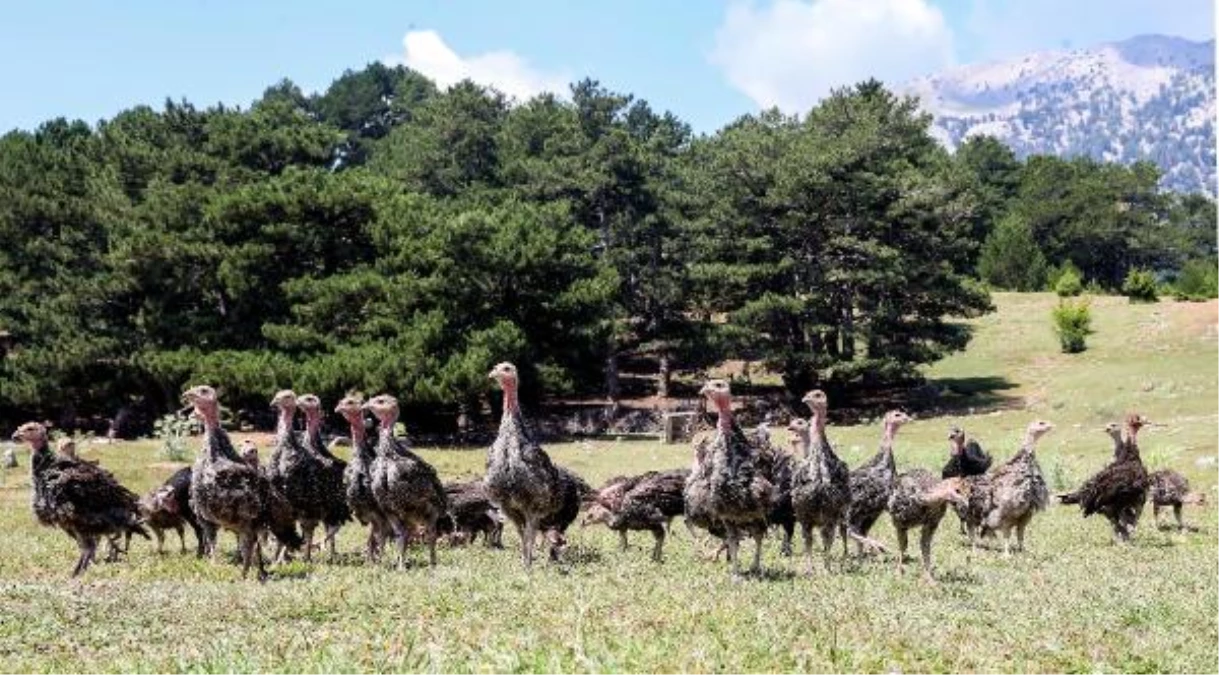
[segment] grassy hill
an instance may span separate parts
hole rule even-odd
[[[675,527],[662,566],[648,562],[649,537],[633,533],[633,549],[620,553],[616,536],[602,529],[573,530],[569,562],[524,573],[513,551],[445,549],[434,572],[418,564],[403,572],[367,567],[356,556],[362,535],[352,526],[342,532],[343,565],[282,566],[267,585],[240,581],[238,569],[172,553],[161,557],[139,541],[127,562],[97,565],[79,582],[68,579],[76,548],[62,533],[36,527],[28,508],[28,456],[21,452],[21,468],[3,473],[0,494],[0,671],[22,671],[750,671],[1213,671],[1219,654],[1216,491],[1217,303],[1130,305],[1120,298],[1095,298],[1091,348],[1081,355],[1060,355],[1048,321],[1052,295],[1000,295],[997,312],[979,320],[971,349],[944,361],[927,373],[953,415],[922,416],[900,433],[896,449],[901,467],[942,465],[948,426],[960,423],[999,459],[1011,455],[1028,420],[1041,417],[1058,425],[1037,451],[1054,491],[1073,486],[1107,461],[1111,446],[1099,427],[1134,408],[1161,424],[1140,437],[1148,465],[1180,469],[1210,501],[1186,514],[1199,531],[1182,535],[1153,527],[1150,506],[1132,546],[1113,546],[1105,520],[1081,518],[1074,508],[1052,507],[1032,522],[1027,553],[1008,559],[990,550],[970,560],[952,514],[942,523],[935,550],[940,585],[924,585],[912,567],[900,578],[888,559],[849,563],[843,572],[802,577],[800,561],[779,557],[777,538],[767,539],[765,578],[732,581],[723,564],[702,561],[686,528]],[[552,455],[596,483],[611,475],[688,464],[689,447],[590,440],[551,447]],[[138,492],[150,488],[173,470],[156,459],[154,442],[86,448]],[[830,429],[852,466],[874,453],[880,430],[876,423]],[[446,478],[478,473],[485,458],[479,447],[468,451],[423,451]],[[892,543],[892,530],[883,517],[875,536]]]

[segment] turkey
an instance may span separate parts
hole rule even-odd
[[[1114,542],[1128,542],[1131,538],[1145,504],[1149,487],[1148,473],[1141,459],[1137,443],[1137,435],[1140,428],[1146,424],[1146,419],[1133,413],[1126,417],[1123,440],[1115,446],[1115,459],[1088,480],[1075,492],[1059,495],[1059,500],[1064,504],[1078,504],[1085,518],[1097,512],[1103,514],[1112,526]]]
[[[552,561],[557,561],[567,545],[566,531],[578,517],[582,506],[592,492],[591,486],[582,478],[571,470],[556,464],[555,468],[558,479],[560,502],[560,509],[540,521],[540,531],[549,544],[550,557]]]
[[[664,541],[672,519],[684,513],[684,489],[689,470],[678,469],[660,472],[652,471],[633,477],[618,477],[610,480],[591,496],[587,514],[581,525],[601,523],[619,533],[622,551],[628,548],[627,532],[631,530],[650,531],[655,539],[652,559],[658,562],[662,560]]]
[[[488,450],[484,482],[489,495],[513,524],[520,536],[523,562],[526,568],[531,567],[537,534],[544,531],[543,522],[556,517],[564,508],[564,498],[571,493],[558,468],[535,439],[533,432],[521,413],[518,397],[518,374],[515,365],[505,362],[497,365],[490,371],[489,378],[496,380],[503,392],[503,407],[500,427],[496,438]],[[558,553],[552,543],[551,558]]]
[[[189,500],[190,487],[192,468],[184,467],[173,474],[162,484],[154,488],[141,498],[139,505],[146,523],[156,537],[158,553],[163,553],[163,530],[172,529],[178,533],[182,552],[186,552],[184,537],[184,525],[188,525],[195,534],[197,556],[202,557],[204,553],[205,536]]]
[[[220,426],[218,397],[215,389],[205,384],[187,390],[183,395],[184,400],[194,406],[195,414],[203,421],[204,433],[199,456],[192,470],[190,502],[201,520],[236,532],[243,566],[242,577],[247,577],[251,565],[257,563],[259,581],[266,581],[267,574],[259,541],[260,530],[270,529],[277,539],[291,549],[298,549],[302,543],[286,499],[259,470],[250,466],[236,453],[227,434]],[[210,532],[208,548],[216,554],[216,533]]]
[[[893,450],[893,442],[899,429],[911,419],[906,413],[894,410],[887,412],[883,419],[883,433],[878,453],[850,473],[851,504],[849,514],[849,527],[851,532],[865,537],[888,505],[896,475],[896,468]],[[856,541],[861,556],[863,551],[863,543]]]
[[[812,533],[815,527],[820,531],[824,567],[828,570],[830,566],[830,551],[836,531],[844,537],[844,548],[851,503],[850,476],[848,467],[834,452],[825,433],[829,401],[823,391],[815,390],[808,393],[802,400],[812,411],[811,421],[793,420],[789,427],[801,452],[801,458],[797,460],[793,469],[791,494],[793,509],[802,532],[806,573],[812,573]]]
[[[684,522],[692,535],[697,536],[694,529],[696,527],[704,530],[714,538],[723,540],[727,534],[723,525],[710,510],[710,501],[704,498],[711,475],[711,465],[709,459],[710,435],[696,439],[694,446],[694,455],[691,467],[687,472],[683,489],[684,513]],[[719,552],[725,550],[722,544],[713,556],[718,560]]]
[[[372,412],[379,422],[378,439],[374,447],[376,455],[371,466],[371,483],[373,496],[398,542],[400,568],[405,566],[407,545],[410,531],[417,529],[422,530],[429,549],[429,565],[436,566],[437,521],[447,512],[446,494],[434,468],[411,450],[405,441],[394,436],[394,428],[399,415],[399,403],[393,396],[383,394],[374,397],[364,404],[363,408]]]
[[[241,442],[239,457],[244,463],[266,475],[268,467],[263,467],[260,462],[259,452],[256,443],[250,439],[246,439]]]
[[[948,438],[950,442],[950,458],[941,471],[941,478],[982,476],[992,465],[992,457],[984,451],[975,439],[967,439],[964,430],[954,425],[949,432]],[[963,503],[952,502],[952,507],[958,516],[961,534],[967,534],[968,500]],[[965,481],[970,484],[975,481]]]
[[[440,532],[447,535],[454,535],[471,544],[482,533],[486,547],[502,548],[503,516],[498,507],[491,501],[482,480],[475,480],[466,482],[451,482],[444,485],[448,506],[448,513],[441,519]]]
[[[962,476],[971,476],[984,474],[992,465],[992,457],[984,451],[975,439],[967,439],[963,428],[952,426],[948,437],[951,443],[950,457],[941,472],[941,478],[948,478]]]
[[[303,447],[319,464],[316,479],[316,489],[321,508],[321,521],[325,529],[325,542],[329,549],[329,557],[332,563],[337,554],[336,537],[342,526],[351,519],[351,512],[346,500],[343,477],[348,464],[332,454],[322,439],[322,405],[320,399],[312,394],[304,394],[297,399],[298,405],[305,415],[305,432],[302,438]]]
[[[100,537],[111,539],[137,534],[147,539],[151,538],[141,524],[137,496],[118,482],[113,475],[96,464],[54,455],[49,449],[46,427],[32,421],[19,427],[11,437],[15,440],[28,443],[31,448],[32,509],[39,524],[60,528],[76,541],[80,554],[71,576],[80,576],[94,560]],[[112,545],[111,557],[117,556],[119,549]]]
[[[769,480],[775,490],[774,497],[768,512],[768,520],[771,525],[781,527],[782,537],[780,551],[782,556],[790,556],[796,520],[791,500],[791,480],[794,456],[772,443],[769,429],[764,423],[756,429],[751,439],[756,449],[756,463],[758,471]]]
[[[1177,530],[1182,531],[1189,529],[1183,520],[1182,509],[1184,504],[1205,504],[1205,496],[1200,493],[1191,492],[1188,480],[1178,472],[1167,469],[1154,471],[1149,477],[1150,494],[1156,526],[1160,528],[1160,512],[1163,507],[1172,507],[1177,524]]]
[[[378,504],[372,490],[371,468],[376,456],[365,425],[363,409],[364,401],[358,395],[349,395],[340,400],[335,410],[348,421],[352,444],[352,454],[344,475],[344,485],[347,504],[352,514],[360,523],[370,527],[365,549],[367,559],[372,563],[378,559],[383,545],[390,535],[388,520]]]
[[[949,504],[965,505],[967,484],[963,477],[955,477],[946,479],[938,478],[930,471],[922,469],[913,469],[897,476],[887,507],[892,520],[898,545],[897,570],[900,575],[903,571],[907,546],[907,531],[916,528],[920,528],[920,549],[924,579],[933,583],[931,553],[932,540]]]
[[[1049,495],[1044,477],[1035,455],[1035,446],[1039,439],[1054,428],[1050,422],[1038,420],[1029,424],[1020,450],[1011,458],[988,475],[985,481],[971,482],[970,489],[982,492],[976,497],[971,493],[969,499],[970,509],[978,508],[983,514],[977,521],[982,526],[982,534],[997,532],[1003,535],[1003,547],[1005,556],[1011,553],[1011,535],[1013,528],[1016,536],[1016,551],[1024,551],[1024,533],[1033,516],[1047,506]]]
[[[734,574],[739,573],[739,544],[743,536],[751,536],[755,542],[754,560],[749,571],[760,573],[763,541],[769,525],[767,517],[775,495],[774,487],[757,469],[754,448],[733,418],[729,385],[725,380],[709,380],[700,391],[718,411],[717,426],[706,447],[704,463],[710,468],[695,483],[693,474],[686,484],[685,497],[701,503],[701,508],[724,527],[728,559]]]
[[[278,410],[278,420],[271,458],[266,471],[276,488],[287,498],[302,534],[304,542],[304,559],[311,562],[314,534],[328,508],[327,498],[326,471],[327,467],[320,456],[306,448],[303,441],[295,432],[293,426],[298,403],[296,394],[290,390],[280,390],[272,399],[271,406]]]

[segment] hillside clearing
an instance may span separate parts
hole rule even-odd
[[[21,468],[0,475],[0,671],[298,671],[1063,671],[1213,672],[1219,655],[1219,593],[1216,500],[1217,348],[1216,303],[1131,305],[1121,298],[1094,298],[1095,333],[1083,355],[1060,355],[1049,325],[1050,294],[996,294],[997,312],[979,319],[971,348],[938,364],[928,373],[933,383],[994,402],[982,414],[915,420],[897,437],[898,466],[941,466],[949,425],[960,424],[999,459],[1010,455],[1029,419],[1046,418],[1058,426],[1037,451],[1054,492],[1074,485],[1106,461],[1110,445],[1098,428],[1133,407],[1164,427],[1149,429],[1141,439],[1147,464],[1180,469],[1209,502],[1186,513],[1199,532],[1182,535],[1153,528],[1149,506],[1133,546],[1114,547],[1103,519],[1082,520],[1073,508],[1052,508],[1032,522],[1028,553],[1008,560],[990,550],[970,561],[952,514],[942,523],[935,550],[940,585],[924,586],[912,570],[898,578],[887,560],[848,563],[844,573],[801,577],[799,560],[779,558],[777,539],[768,539],[765,578],[732,582],[724,565],[700,560],[686,528],[676,525],[662,566],[648,562],[649,537],[633,533],[631,550],[618,552],[616,536],[603,529],[573,530],[568,562],[523,572],[507,533],[508,552],[473,548],[442,550],[438,570],[425,569],[421,550],[406,572],[367,567],[356,556],[362,534],[350,526],[341,535],[342,565],[294,563],[277,569],[267,585],[240,581],[238,569],[172,553],[159,558],[147,542],[136,542],[127,562],[93,567],[79,582],[67,579],[76,548],[61,532],[37,528],[29,511],[28,453],[20,453]],[[553,457],[597,483],[611,475],[688,464],[689,447],[593,440],[550,446]],[[137,492],[150,488],[173,470],[156,455],[154,441],[85,448]],[[844,458],[854,466],[876,450],[878,424],[830,428]],[[476,447],[467,451],[422,451],[446,479],[480,473],[485,455]],[[875,535],[889,543],[893,532],[883,517]]]

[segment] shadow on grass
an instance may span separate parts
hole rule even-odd
[[[966,412],[974,414],[999,410],[1023,409],[1024,402],[1021,397],[1006,393],[1016,388],[1016,384],[1001,376],[976,376],[978,377],[940,378],[930,380],[923,386],[910,390],[905,404],[915,411],[926,414],[952,414]]]

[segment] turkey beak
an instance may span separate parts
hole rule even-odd
[[[703,385],[698,392],[700,396],[707,396],[711,391],[708,385]]]
[[[11,435],[11,439],[15,441],[21,441],[22,437],[20,431],[18,430],[19,431],[14,431]]]

